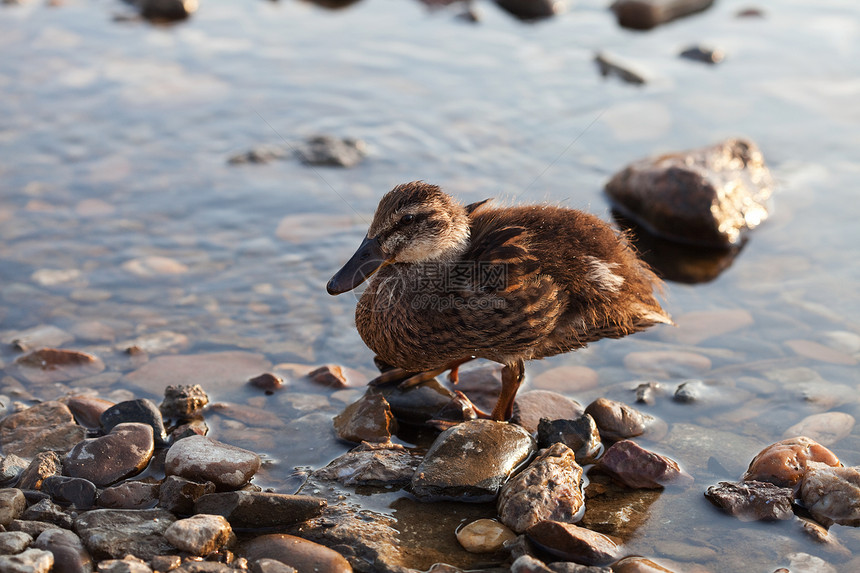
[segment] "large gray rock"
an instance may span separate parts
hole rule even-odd
[[[75,533],[64,529],[49,529],[40,534],[33,544],[33,547],[51,552],[54,557],[54,567],[51,573],[91,573],[93,569],[93,560],[80,539]]]
[[[122,423],[114,427],[108,435],[82,441],[68,452],[63,463],[65,473],[69,476],[86,479],[99,486],[107,486],[138,473],[146,467],[154,452],[153,430],[149,424],[135,423]]]
[[[207,437],[194,435],[180,440],[173,444],[167,453],[165,460],[165,475],[175,475],[198,481],[211,481],[220,489],[237,489],[246,484],[259,469],[261,464],[260,457],[254,452],[219,442]]]
[[[750,140],[730,139],[712,146],[645,159],[632,163],[613,176],[606,186],[606,191],[616,207],[626,215],[657,234],[677,241],[713,247],[728,247],[742,243],[745,233],[759,225],[769,215],[769,201],[773,191],[773,182],[759,149]]]
[[[99,509],[83,513],[75,520],[74,530],[80,536],[91,555],[97,559],[120,559],[129,553],[143,559],[149,559],[156,555],[161,555],[175,552],[175,548],[166,541],[163,536],[164,532],[176,519],[172,513],[159,509],[145,510],[128,510]]]
[[[420,462],[420,458],[401,445],[391,443],[383,444],[371,444],[366,442],[334,460],[325,467],[313,472],[315,478],[337,481],[345,485],[395,486],[408,484]]]
[[[164,533],[165,539],[178,549],[196,555],[203,556],[219,550],[229,542],[233,536],[232,529],[229,522],[222,516],[215,515],[199,514],[186,519],[179,520],[170,525]]]
[[[4,573],[47,573],[51,570],[54,563],[54,557],[52,553],[39,549],[31,548],[15,555],[0,555],[0,570]]]
[[[411,482],[413,493],[422,500],[448,499],[475,502],[486,502],[495,498],[501,486],[515,469],[535,451],[535,444],[529,433],[518,425],[481,419],[464,422],[450,428],[438,436],[414,474]]]

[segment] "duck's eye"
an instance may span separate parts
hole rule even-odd
[[[411,224],[414,220],[416,215],[412,214],[407,214],[403,216],[402,216],[399,222],[399,224],[403,225],[407,225]]]

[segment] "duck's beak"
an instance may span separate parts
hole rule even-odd
[[[371,275],[388,262],[383,253],[378,238],[365,237],[357,250],[346,264],[331,278],[326,287],[329,294],[336,295],[352,290],[368,279]]]

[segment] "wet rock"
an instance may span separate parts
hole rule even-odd
[[[265,373],[258,376],[251,378],[248,382],[250,385],[265,391],[267,394],[271,394],[285,386],[284,382],[282,378],[270,373]]]
[[[507,12],[521,20],[528,21],[544,19],[551,17],[565,9],[567,4],[566,0],[496,0],[496,3]]]
[[[564,444],[574,451],[576,462],[582,466],[594,463],[603,451],[603,446],[600,440],[600,435],[594,419],[588,414],[584,414],[575,419],[567,420],[552,420],[542,419],[538,426],[538,447],[545,448],[559,442]]]
[[[63,461],[64,473],[69,476],[86,479],[101,487],[109,485],[138,473],[146,467],[153,455],[154,445],[152,426],[140,423],[122,423],[115,426],[108,435],[98,438],[84,440],[69,451]]]
[[[667,378],[678,377],[690,377],[711,369],[711,362],[709,358],[696,353],[679,351],[645,351],[643,352],[633,352],[624,357],[624,365],[631,371],[644,376],[658,376]]]
[[[595,56],[594,60],[598,67],[601,76],[606,77],[612,76],[620,79],[626,83],[637,85],[643,85],[647,81],[644,75],[632,69],[630,65],[622,62],[616,58],[602,52],[598,52]]]
[[[100,416],[108,409],[115,404],[110,401],[88,396],[74,396],[67,399],[65,403],[73,415],[78,424],[91,429],[97,429],[101,427]]]
[[[743,481],[763,481],[775,484],[780,487],[793,487],[801,480],[809,462],[820,462],[833,467],[842,465],[836,455],[828,449],[807,437],[797,437],[780,441],[767,447],[755,456],[743,477]]]
[[[103,508],[116,509],[151,509],[158,504],[160,488],[160,484],[140,481],[125,481],[125,482],[103,489],[98,498],[98,505]]]
[[[0,555],[7,554],[14,554],[22,552],[33,542],[33,538],[29,535],[25,533],[17,531],[0,532]]]
[[[0,422],[0,444],[5,455],[13,454],[30,459],[40,452],[47,451],[66,451],[85,437],[86,430],[75,423],[71,412],[66,405],[56,401],[48,401],[34,406],[20,412],[9,415]]]
[[[14,334],[3,338],[3,342],[9,344],[18,351],[28,352],[35,349],[47,347],[57,347],[73,340],[73,335],[53,325],[40,325]]]
[[[207,435],[209,430],[207,423],[202,419],[197,419],[175,427],[170,433],[169,438],[169,442],[174,443],[182,439],[196,435],[203,436]]]
[[[296,569],[281,562],[273,559],[263,558],[250,563],[249,569],[251,573],[298,573]]]
[[[259,469],[261,464],[260,457],[253,452],[216,441],[204,436],[192,436],[175,442],[168,451],[165,461],[165,475],[174,475],[214,483],[218,489],[236,489],[246,484]]]
[[[0,526],[6,526],[14,520],[19,518],[27,506],[27,501],[21,489],[9,488],[7,489],[0,489]]]
[[[244,164],[248,163],[261,164],[268,163],[274,160],[280,160],[288,158],[293,154],[288,147],[280,145],[258,145],[247,151],[236,154],[228,158],[228,164]]]
[[[176,514],[190,514],[194,512],[194,504],[201,496],[215,492],[215,484],[211,482],[200,483],[177,476],[167,476],[160,485],[158,497],[159,506]]]
[[[626,404],[605,398],[600,398],[592,402],[584,411],[593,418],[603,439],[614,441],[637,436],[644,433],[648,424],[655,420],[650,416],[642,413]]]
[[[300,160],[307,165],[343,167],[353,167],[361,162],[367,156],[367,146],[365,142],[350,138],[340,138],[324,135],[319,135],[308,139],[297,147],[297,154]]]
[[[23,471],[28,467],[29,462],[14,454],[8,454],[0,460],[0,487],[7,487],[17,484]]]
[[[710,48],[702,46],[694,46],[683,50],[678,56],[682,58],[694,61],[713,65],[723,61],[725,57],[724,51],[714,48]]]
[[[103,371],[106,367],[101,359],[88,353],[62,349],[44,348],[21,357],[15,360],[16,371],[30,382],[36,384],[44,384],[67,381],[94,375]]]
[[[715,486],[710,486],[705,493],[705,497],[715,505],[731,515],[736,517],[742,521],[768,521],[792,519],[794,515],[792,510],[793,490],[789,488],[782,488],[766,482],[752,481],[738,483],[722,482]]]
[[[334,417],[333,421],[335,430],[339,438],[353,442],[388,442],[391,436],[397,429],[397,424],[388,402],[381,394],[367,393],[354,403],[346,407],[342,413]]]
[[[97,488],[95,484],[88,480],[79,478],[54,475],[45,478],[42,482],[40,489],[51,496],[54,501],[60,504],[66,504],[78,509],[88,509],[94,506],[97,495]]]
[[[314,477],[326,480],[334,480],[348,486],[390,486],[405,485],[409,483],[420,462],[420,458],[411,454],[407,449],[400,445],[391,443],[381,443],[373,444],[365,442],[359,446],[334,460],[325,467],[313,472]]]
[[[54,557],[55,564],[52,573],[90,573],[93,569],[92,559],[78,536],[72,532],[65,529],[50,529],[41,533],[32,545],[35,548],[51,552]]]
[[[22,520],[38,521],[52,523],[65,529],[71,529],[74,519],[59,506],[55,504],[49,499],[45,499],[32,505],[25,510],[21,516]]]
[[[628,166],[612,177],[606,186],[606,191],[615,206],[639,223],[668,238],[683,242],[714,247],[727,247],[740,244],[746,232],[758,226],[768,215],[768,203],[773,190],[773,182],[760,151],[750,140],[730,139],[713,146],[641,160]]]
[[[684,403],[693,403],[701,400],[703,396],[709,392],[704,382],[700,380],[688,380],[678,385],[672,398],[677,402]]]
[[[191,385],[171,385],[166,387],[164,391],[164,399],[159,407],[161,415],[169,418],[180,419],[187,419],[200,414],[203,409],[209,402],[209,398],[203,388],[198,384]]]
[[[32,461],[22,473],[18,485],[21,489],[28,490],[36,490],[40,489],[43,482],[47,477],[60,474],[62,471],[62,463],[58,455],[54,451],[38,453]]]
[[[576,525],[552,521],[544,521],[530,527],[526,533],[531,540],[540,547],[552,554],[565,560],[588,565],[605,565],[618,559],[619,547],[610,537]]]
[[[346,377],[341,367],[337,365],[325,365],[308,372],[307,377],[314,383],[323,386],[335,388],[343,388],[349,385]]]
[[[161,509],[139,510],[96,509],[79,515],[74,524],[74,531],[80,536],[91,555],[97,559],[119,559],[129,554],[145,559],[149,559],[156,555],[168,554],[176,551],[163,537],[163,533],[176,519],[171,513]]]
[[[201,514],[219,515],[227,519],[234,528],[261,528],[290,525],[304,521],[320,515],[327,502],[323,499],[309,496],[247,491],[213,493],[204,495],[197,499],[194,505],[195,513]]]
[[[38,549],[30,548],[16,555],[0,555],[0,571],[11,573],[48,573],[52,568],[54,564],[54,558],[52,553]]]
[[[274,559],[301,571],[313,571],[317,573],[352,573],[352,568],[345,558],[332,549],[304,539],[284,534],[272,534],[260,536],[246,543],[241,553],[250,562],[265,558]]]
[[[232,391],[236,385],[260,372],[269,369],[271,364],[260,354],[237,351],[224,351],[226,352],[205,353],[190,355],[167,355],[154,358],[124,377],[124,381],[130,385],[151,394],[160,394],[167,386],[175,384],[176,380],[183,380],[187,385],[202,384],[210,393],[228,389]]]
[[[154,440],[158,444],[163,444],[166,439],[166,434],[161,413],[157,406],[149,399],[136,399],[118,403],[106,410],[102,415],[100,419],[103,430],[107,433],[111,432],[118,424],[129,423],[135,423],[146,424],[152,427]]]
[[[584,506],[584,500],[581,485],[583,470],[575,460],[574,452],[563,443],[556,443],[541,451],[528,467],[509,480],[501,489],[497,506],[499,516],[502,522],[516,532],[521,533],[538,522],[548,520],[573,523],[579,520]]]
[[[616,0],[611,7],[617,18],[620,26],[627,28],[639,30],[648,30],[660,25],[707,9],[712,5],[713,0]]]
[[[655,404],[657,396],[662,392],[662,386],[656,382],[650,382],[646,383],[642,383],[637,386],[635,390],[636,398],[636,402],[651,405]]]
[[[500,488],[513,470],[533,453],[535,445],[529,433],[517,425],[487,420],[473,420],[456,425],[440,434],[430,448],[412,478],[412,491],[418,498],[426,500],[448,499],[477,502],[489,501],[494,499]]]
[[[198,6],[197,0],[140,0],[138,5],[142,18],[156,22],[168,22],[184,20],[197,10]]]
[[[503,524],[495,520],[489,519],[479,519],[468,524],[456,532],[457,539],[463,548],[472,553],[486,553],[500,551],[506,542],[515,539],[516,534]]]
[[[476,417],[474,409],[463,404],[453,392],[443,386],[435,379],[412,387],[404,388],[394,385],[380,387],[373,389],[384,396],[397,420],[407,424],[419,425],[433,419],[457,421],[470,420]]]
[[[647,558],[636,556],[624,557],[613,565],[611,571],[614,573],[674,573],[673,571]]]
[[[541,419],[545,418],[551,420],[568,419],[575,419],[583,414],[583,407],[577,402],[553,391],[543,390],[531,390],[518,395],[515,401],[511,422],[518,424],[533,434],[537,431]]]
[[[833,467],[827,464],[809,461],[800,486],[800,496],[804,506],[816,520],[826,526],[836,523],[840,525],[860,526],[860,467]]]
[[[669,486],[686,486],[693,482],[693,477],[681,469],[677,462],[667,457],[645,449],[630,440],[621,440],[608,448],[598,463],[598,467],[625,485],[632,488],[659,488]]]
[[[788,438],[795,436],[806,436],[824,446],[828,446],[837,442],[849,435],[854,427],[855,421],[854,417],[849,414],[841,412],[826,412],[824,413],[810,415],[788,429],[783,433],[783,437]]]
[[[219,515],[198,514],[186,519],[179,520],[170,525],[164,532],[164,538],[176,548],[189,553],[202,556],[219,550],[227,544],[233,536],[230,524],[225,518]]]

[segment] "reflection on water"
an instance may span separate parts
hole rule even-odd
[[[261,484],[292,492],[303,482],[305,469],[320,467],[350,447],[333,439],[330,418],[358,396],[376,368],[353,327],[354,299],[328,297],[323,285],[357,245],[380,195],[397,183],[423,178],[464,200],[551,201],[609,216],[601,190],[609,175],[635,158],[745,134],[759,144],[780,184],[773,217],[753,234],[739,255],[690,260],[655,244],[640,243],[641,251],[667,260],[667,306],[679,324],[532,364],[527,387],[537,387],[540,373],[567,368],[578,375],[560,389],[585,404],[602,395],[632,403],[632,388],[642,381],[660,381],[665,393],[644,410],[666,421],[666,434],[647,446],[673,456],[697,479],[685,493],[666,492],[640,505],[644,516],[628,543],[631,551],[718,570],[771,570],[788,565],[787,553],[805,552],[841,564],[849,558],[811,541],[796,524],[744,525],[712,509],[701,493],[719,479],[736,479],[754,453],[810,414],[832,411],[860,415],[857,397],[860,320],[856,149],[860,148],[860,58],[855,6],[835,1],[768,5],[764,18],[735,18],[743,3],[724,1],[703,14],[644,33],[622,31],[602,2],[580,1],[567,14],[525,25],[488,3],[476,4],[480,25],[467,24],[446,10],[428,12],[420,3],[365,1],[335,13],[303,2],[207,2],[186,22],[170,27],[112,21],[115,2],[70,2],[54,7],[34,1],[0,7],[0,87],[3,91],[0,121],[0,393],[24,401],[86,390],[115,401],[135,396],[159,397],[163,384],[202,383],[214,401],[260,409],[271,417],[245,416],[239,408],[214,409],[209,416],[213,436],[266,454]],[[104,371],[69,380],[28,381],[11,366],[21,353],[10,344],[20,332],[43,324],[63,331],[61,346],[90,353],[104,361]],[[258,145],[303,140],[318,133],[365,140],[371,155],[353,169],[310,168],[290,158],[261,165],[228,165],[228,158]],[[650,83],[637,87],[600,77],[592,59],[596,50],[612,53],[646,71]],[[347,365],[354,390],[336,391],[303,383],[296,366],[324,363]],[[374,496],[353,494],[352,500],[394,514],[404,535],[425,525],[419,512],[393,493],[377,508]],[[692,39],[715,45],[726,52],[725,62],[711,67],[675,57]],[[682,404],[670,398],[676,386],[690,377],[715,382],[701,403]],[[268,370],[285,377],[289,387],[270,396],[237,383]],[[860,429],[830,445],[846,464],[860,464]],[[860,550],[857,531],[837,526],[834,533],[849,553]],[[145,357],[126,354],[130,345],[146,346]],[[399,439],[410,447],[424,438],[404,435]]]

